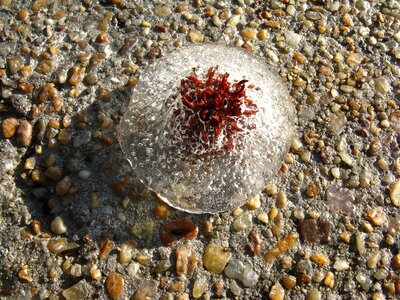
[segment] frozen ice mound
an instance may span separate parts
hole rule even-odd
[[[179,49],[157,60],[144,71],[132,94],[132,98],[121,121],[120,142],[123,152],[141,181],[173,207],[193,213],[214,213],[231,209],[240,206],[248,199],[259,193],[277,172],[284,156],[288,150],[291,138],[294,133],[295,112],[288,91],[280,79],[263,60],[240,48],[216,44],[201,44]],[[239,133],[235,139],[236,147],[232,150],[224,153],[207,150],[202,143],[188,146],[186,132],[181,130],[175,114],[182,104],[178,91],[182,80],[193,74],[194,67],[199,77],[207,73],[210,67],[217,67],[220,74],[229,73],[229,82],[248,80],[248,84],[254,84],[254,89],[246,89],[247,98],[255,102],[258,112],[251,117],[250,121],[254,126]]]

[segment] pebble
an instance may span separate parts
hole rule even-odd
[[[291,233],[285,237],[281,240],[272,248],[267,251],[264,257],[266,263],[268,264],[270,263],[278,257],[282,255],[292,248],[296,245],[298,241],[298,236],[293,233]]]
[[[400,179],[398,179],[393,185],[390,189],[390,193],[389,193],[392,204],[397,207],[400,207]]]
[[[377,207],[368,211],[367,212],[367,216],[372,223],[377,226],[380,226],[386,223],[387,219],[386,215],[383,210],[383,207]]]
[[[19,123],[17,119],[13,118],[8,118],[4,120],[2,124],[2,132],[3,138],[7,138],[5,139],[11,138],[14,136],[17,130]]]
[[[96,264],[93,264],[90,269],[90,274],[92,279],[98,281],[100,281],[102,276],[101,273],[101,272]]]
[[[150,219],[147,220],[133,223],[131,227],[130,232],[136,237],[141,240],[148,241],[150,241],[152,237],[153,233],[154,221]]]
[[[224,271],[225,275],[229,278],[233,279],[237,279],[241,280],[245,267],[243,263],[237,259],[232,259],[227,265]]]
[[[122,275],[116,272],[112,272],[114,273],[109,274],[106,279],[105,282],[105,286],[107,291],[111,298],[116,299],[124,292],[124,279]]]
[[[211,242],[205,247],[203,258],[203,264],[206,269],[211,272],[216,273],[221,273],[224,269],[231,257],[231,253],[224,248]]]
[[[63,176],[61,168],[56,166],[51,166],[46,170],[45,175],[46,177],[54,181],[60,181]]]
[[[67,228],[62,218],[58,216],[56,218],[55,217],[51,223],[51,229],[53,233],[58,234],[62,234],[67,232]]]
[[[233,225],[234,230],[238,232],[241,231],[242,231],[252,226],[253,224],[252,214],[250,212],[246,212],[242,214],[234,220]]]
[[[193,286],[192,293],[193,298],[197,299],[201,297],[208,289],[208,282],[201,278],[197,278],[194,282]]]
[[[158,284],[156,281],[152,280],[143,280],[140,284],[136,292],[135,293],[130,299],[135,300],[143,300],[150,299],[157,295],[158,288]]]
[[[81,281],[62,291],[62,295],[67,299],[65,300],[84,300],[90,297],[91,291],[90,286],[85,280],[81,280]]]
[[[285,296],[285,291],[282,286],[281,286],[279,282],[276,282],[271,288],[268,296],[270,300],[284,300]]]
[[[387,94],[385,93],[389,92],[390,88],[389,84],[386,78],[382,77],[380,78],[375,79],[375,88],[378,92],[382,94]]]
[[[90,177],[91,173],[89,170],[82,170],[78,173],[78,177],[83,180],[88,179]]]
[[[26,120],[22,120],[17,131],[17,135],[18,141],[21,146],[26,147],[30,146],[32,139],[32,125]]]
[[[299,231],[302,242],[303,241],[314,243],[318,243],[323,242],[325,243],[329,241],[330,225],[328,221],[324,221],[320,219],[317,220],[313,219],[303,219],[299,224]]]
[[[326,197],[330,211],[333,212],[343,211],[349,214],[353,213],[355,210],[355,197],[352,192],[348,189],[335,184],[329,187],[326,192]]]
[[[321,300],[321,293],[314,287],[312,287],[308,293],[306,297],[306,300]]]
[[[362,54],[356,53],[352,53],[347,57],[346,62],[350,67],[355,67],[361,63],[363,61],[364,57]]]
[[[246,202],[247,207],[251,210],[255,210],[259,208],[260,208],[261,204],[260,196],[258,193],[257,195],[250,199]]]
[[[170,7],[166,6],[158,6],[154,8],[154,13],[157,17],[162,18],[166,18],[171,15],[172,11]]]
[[[328,271],[325,276],[324,281],[323,281],[326,286],[330,288],[333,288],[335,281],[334,274],[332,272]]]
[[[251,28],[246,28],[242,30],[241,33],[242,36],[245,41],[250,41],[255,39],[256,37],[256,32]]]
[[[350,267],[348,262],[343,260],[336,260],[333,266],[333,268],[337,271],[344,271],[349,269]]]
[[[65,251],[71,250],[75,249],[79,247],[79,245],[73,242],[66,242],[68,241],[64,238],[57,238],[59,239],[51,240],[49,241],[47,245],[48,250],[53,253],[55,254],[59,254]]]
[[[293,47],[297,47],[300,43],[302,38],[302,35],[299,34],[294,32],[295,31],[288,30],[285,35],[286,43]]]
[[[135,262],[131,262],[128,266],[127,268],[127,272],[129,276],[133,278],[136,277],[137,274],[140,268],[140,265],[139,264]]]
[[[188,36],[190,41],[190,42],[195,43],[202,43],[204,40],[204,36],[199,30],[193,29],[189,32]]]
[[[136,249],[137,245],[136,241],[132,240],[128,240],[123,242],[120,247],[119,259],[119,263],[123,265],[126,264],[130,263],[134,254],[134,250]]]
[[[72,184],[71,180],[69,176],[65,176],[56,184],[55,191],[58,196],[65,196],[68,192],[72,185]]]
[[[253,287],[257,284],[259,277],[259,275],[251,268],[247,266],[244,270],[243,273],[242,278],[242,282],[245,287]]]

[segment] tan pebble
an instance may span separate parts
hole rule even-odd
[[[193,29],[189,32],[188,36],[190,41],[190,42],[195,43],[200,43],[204,41],[204,36],[199,30]]]
[[[79,247],[79,245],[73,242],[66,242],[68,241],[64,238],[57,238],[59,239],[49,241],[47,245],[48,250],[53,253],[55,254],[59,254],[65,251],[71,250],[75,249]]]
[[[269,219],[272,220],[278,215],[278,210],[274,207],[272,207],[269,213]]]
[[[216,273],[220,273],[224,270],[225,266],[230,259],[231,257],[231,253],[220,246],[213,243],[209,243],[205,248],[203,258],[203,264],[206,269],[211,272]]]
[[[295,287],[296,283],[296,277],[292,275],[288,275],[288,276],[283,277],[282,281],[285,288],[288,289],[293,289],[291,288]]]
[[[275,29],[279,29],[281,28],[281,24],[279,22],[273,21],[265,21],[264,24],[264,26]]]
[[[317,264],[317,265],[322,266],[326,265],[327,261],[328,263],[328,258],[324,255],[320,253],[316,253],[311,256],[311,260]]]
[[[400,179],[398,179],[393,185],[390,189],[390,198],[393,205],[397,207],[400,207]]]
[[[373,209],[372,209],[367,212],[367,216],[372,223],[377,226],[380,226],[386,223],[387,219],[386,215],[383,210],[383,207],[377,207]]]
[[[260,208],[261,204],[260,197],[257,193],[257,195],[250,199],[246,202],[247,207],[252,210],[256,210],[256,209]]]
[[[257,38],[262,41],[266,40],[268,36],[268,31],[265,29],[263,29],[259,31],[257,35]]]
[[[28,270],[29,266],[28,265],[24,265],[19,271],[18,273],[18,277],[22,280],[26,281],[27,282],[32,282],[33,280],[34,279],[30,276],[29,275]]]
[[[171,292],[183,292],[185,288],[185,283],[181,281],[178,281],[173,283],[168,287],[168,291]]]
[[[39,73],[43,74],[47,74],[51,72],[55,67],[56,66],[56,62],[54,60],[50,59],[47,59],[42,61],[37,65],[35,70]]]
[[[269,299],[272,300],[283,300],[285,296],[285,292],[283,288],[282,287],[279,282],[276,282],[271,288],[270,292],[269,293]]]
[[[250,41],[255,39],[256,37],[256,32],[251,28],[246,28],[242,30],[241,34],[244,40],[246,41]]]
[[[298,241],[298,237],[295,233],[291,233],[281,240],[272,248],[267,251],[264,257],[266,264],[270,263],[275,259],[285,253],[296,245]]]
[[[342,19],[343,23],[347,26],[353,26],[354,24],[351,16],[347,13],[346,13],[342,15]]]
[[[276,197],[276,206],[280,209],[282,209],[286,207],[287,201],[287,197],[285,193],[281,191],[281,192],[278,193]]]
[[[95,264],[91,266],[90,270],[90,274],[92,279],[97,281],[101,280],[101,272],[96,264]]]
[[[41,185],[46,185],[47,181],[45,176],[43,172],[38,169],[34,169],[31,174],[31,178],[34,183]]]
[[[122,275],[116,272],[112,272],[114,273],[109,274],[106,279],[105,284],[106,289],[111,298],[116,299],[124,292],[124,279]]]
[[[47,2],[46,0],[36,0],[32,5],[32,10],[35,12],[37,12],[46,6]]]
[[[346,243],[348,244],[350,241],[351,236],[349,232],[346,231],[340,234],[340,236],[341,240]]]
[[[71,187],[72,183],[70,177],[68,176],[66,176],[63,178],[56,184],[55,191],[58,196],[65,196],[68,192]]]
[[[381,254],[379,250],[376,250],[375,252],[368,257],[367,262],[367,267],[370,269],[376,269],[377,267],[378,262],[381,260]]]
[[[324,281],[323,281],[326,286],[330,288],[333,288],[334,284],[334,274],[332,272],[328,271],[325,276]]]
[[[321,191],[321,188],[318,182],[311,182],[306,188],[306,193],[308,197],[313,198],[314,198],[320,195]]]
[[[208,286],[207,282],[203,279],[201,278],[197,278],[194,282],[192,291],[192,295],[195,299],[199,298],[208,290]]]
[[[67,228],[62,218],[58,216],[51,222],[51,229],[53,233],[58,234],[62,234],[66,232],[67,232]]]
[[[278,189],[276,185],[274,184],[269,184],[265,187],[264,192],[269,196],[274,196],[278,193]]]
[[[17,131],[17,137],[20,145],[26,147],[30,146],[32,139],[32,125],[26,120],[22,120],[19,127]]]
[[[123,242],[120,247],[119,259],[119,263],[123,265],[126,264],[128,264],[132,259],[134,252],[135,248],[136,250],[137,245],[136,241],[132,240],[128,240]]]
[[[358,65],[363,61],[364,57],[362,54],[356,53],[352,53],[347,57],[346,62],[350,67],[354,67]]]
[[[17,131],[18,125],[19,123],[17,119],[13,118],[8,118],[4,120],[2,124],[2,132],[3,138],[7,138],[6,139],[13,137],[16,131]]]

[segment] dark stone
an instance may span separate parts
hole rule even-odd
[[[329,221],[324,220],[306,219],[299,223],[298,229],[299,231],[300,237],[303,242],[318,243],[328,243],[330,236],[330,225]]]
[[[50,194],[47,188],[43,187],[37,187],[32,189],[32,193],[35,199],[43,201],[49,199]]]

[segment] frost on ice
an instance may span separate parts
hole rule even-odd
[[[287,150],[294,131],[294,112],[287,89],[281,81],[263,61],[242,49],[223,45],[203,44],[180,49],[158,60],[144,71],[132,94],[132,99],[121,121],[120,142],[123,151],[140,180],[174,207],[193,213],[215,213],[241,206],[245,201],[261,191],[276,173]],[[246,87],[254,84],[254,88],[246,88],[246,97],[255,103],[258,112],[245,119],[246,124],[241,123],[241,129],[234,131],[232,139],[233,146],[226,150],[226,140],[229,128],[224,128],[221,133],[211,139],[205,138],[190,137],[191,130],[183,130],[182,120],[188,120],[183,112],[185,108],[179,90],[184,79],[193,74],[195,68],[198,79],[204,79],[209,69],[217,67],[220,74],[228,73],[231,84],[247,79]],[[209,129],[208,135],[215,133],[215,127]],[[234,116],[228,120],[239,121],[239,117]]]

